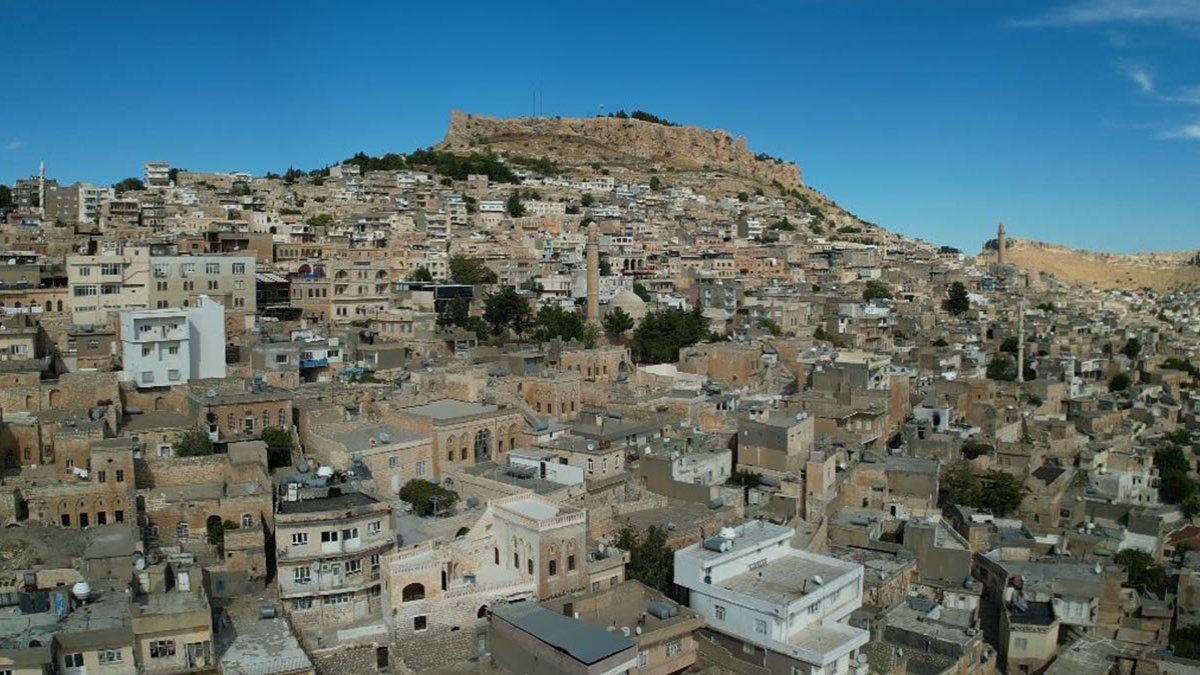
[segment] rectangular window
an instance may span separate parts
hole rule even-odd
[[[107,479],[106,471],[100,470],[102,471],[97,471],[97,483],[105,483]]]
[[[414,631],[423,631],[427,629],[427,616],[418,616],[413,618],[413,627]]]
[[[81,668],[84,666],[83,653],[70,653],[63,656],[63,663],[65,668]]]
[[[767,622],[762,619],[755,619],[754,624],[754,628],[756,633],[765,634],[767,633]]]
[[[307,610],[311,608],[312,604],[312,598],[296,598],[291,601],[291,608],[294,610]]]
[[[219,280],[208,280],[208,290],[219,290]]]
[[[575,556],[576,555],[572,554],[567,556],[567,568],[569,572],[576,570],[576,563]]]
[[[79,276],[91,276],[91,268],[87,266],[80,266],[78,269]]]
[[[714,612],[716,620],[724,620],[726,615],[726,610],[724,606],[718,605],[714,605]]]
[[[681,652],[682,644],[680,639],[676,639],[666,642],[666,653],[669,658],[677,655]]]
[[[304,532],[298,533],[292,533],[291,538],[292,545],[298,546],[301,545],[306,545],[308,542],[308,534]]]
[[[185,262],[181,264],[181,272],[186,274],[187,273],[195,273],[195,262]]]
[[[557,561],[551,559],[548,564],[548,576],[556,576],[557,572]]]
[[[121,663],[123,660],[123,656],[120,649],[106,648],[97,651],[98,660],[101,665]]]
[[[339,533],[336,529],[331,531],[322,531],[321,535],[321,539],[322,543],[331,543],[339,541]]]
[[[153,349],[152,345],[142,345],[142,356],[145,358],[152,356]]]
[[[426,461],[423,460],[416,463],[416,475],[419,477],[426,475]]]
[[[120,284],[103,284],[101,287],[101,295],[120,295],[122,288]],[[159,290],[165,290],[164,288]]]
[[[349,604],[352,596],[348,593],[341,593],[333,595],[327,596],[323,599],[323,604],[328,605],[338,605]]]
[[[179,346],[176,344],[167,347],[167,353],[170,355],[178,355],[179,351]]]
[[[369,522],[367,528],[368,534],[378,534],[381,530],[381,521],[373,521]]]
[[[155,379],[153,371],[143,371],[142,376],[142,383],[153,383]]]
[[[360,574],[362,569],[361,560],[353,559],[346,561],[345,570],[347,575],[355,575]]]
[[[205,268],[206,274],[213,275],[220,273],[220,262],[207,262]]]
[[[123,469],[117,469],[115,473],[116,482],[124,482],[125,474]]]
[[[232,270],[233,274],[246,274],[246,263],[232,263]]]
[[[311,572],[310,567],[306,566],[293,568],[293,579],[295,583],[305,584],[311,582]]]
[[[647,668],[649,661],[649,655],[647,651],[640,651],[638,654],[638,668]]]
[[[80,285],[75,287],[73,292],[74,296],[79,297],[93,296],[97,295],[97,287],[93,285]]]
[[[1014,650],[1022,652],[1027,649],[1028,643],[1026,638],[1014,638],[1013,642]]]
[[[166,263],[155,263],[153,266],[153,274],[155,277],[162,278],[169,276],[170,269],[170,265]]]
[[[373,571],[380,569],[381,557],[379,553],[375,553],[370,555],[369,559],[370,561],[370,569]]]
[[[168,369],[168,379],[171,381],[180,381],[181,377],[181,372],[177,369]]]
[[[100,275],[111,276],[120,275],[120,265],[116,263],[103,263],[100,267]]]
[[[151,658],[162,658],[175,656],[176,650],[174,640],[157,640],[150,643],[150,654]]]

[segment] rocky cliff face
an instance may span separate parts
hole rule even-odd
[[[486,149],[533,157],[545,156],[560,164],[569,166],[596,163],[642,167],[657,164],[681,170],[709,170],[720,171],[767,183],[775,181],[789,187],[802,185],[802,173],[795,164],[758,156],[748,150],[744,138],[735,139],[724,131],[665,125],[633,119],[601,118],[494,118],[453,111],[448,134],[437,148],[454,152],[468,152]]]

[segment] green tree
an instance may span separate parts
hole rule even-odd
[[[220,547],[224,544],[226,530],[234,530],[238,529],[238,524],[229,520],[221,521],[214,520],[206,523],[206,539],[209,544]]]
[[[628,576],[650,587],[665,593],[669,591],[673,576],[674,553],[667,547],[666,531],[656,525],[649,528],[643,537],[627,525],[619,531],[615,544],[618,548],[630,552],[630,561],[627,568]]]
[[[176,440],[174,448],[174,455],[180,457],[191,457],[212,455],[213,451],[213,444],[207,433],[203,430],[194,428],[182,433]]]
[[[485,298],[483,319],[495,335],[500,336],[507,328],[520,335],[530,326],[532,313],[527,301],[513,287],[505,287],[499,291],[491,294]]]
[[[1130,359],[1136,359],[1141,352],[1142,346],[1139,339],[1135,337],[1129,337],[1121,349],[1121,353]]]
[[[0,209],[9,208],[13,207],[13,199],[11,189],[6,185],[0,184]]]
[[[666,363],[678,361],[680,349],[694,344],[708,337],[708,327],[702,313],[702,309],[698,303],[691,312],[673,308],[648,314],[635,329],[631,345],[631,350],[635,359],[642,363]]]
[[[434,281],[433,275],[427,267],[423,266],[419,266],[412,273],[409,280],[415,282],[430,282]]]
[[[1109,381],[1107,389],[1111,392],[1119,392],[1127,390],[1132,385],[1132,381],[1129,375],[1123,372],[1115,374]]]
[[[580,203],[582,207],[591,207],[594,203],[594,197],[589,193],[583,193],[580,198]]]
[[[489,332],[488,326],[481,318],[470,315],[470,301],[465,298],[451,298],[440,307],[437,319],[437,325],[444,328],[454,326],[473,331],[479,339],[485,338]]]
[[[652,191],[658,191],[662,189],[662,182],[658,176],[652,176],[649,182],[649,186]]]
[[[1021,504],[1024,494],[1024,488],[1020,481],[1011,474],[1000,471],[990,471],[983,480],[980,502],[980,506],[987,509],[996,516],[1004,517],[1017,511]]]
[[[988,363],[986,370],[986,378],[998,381],[1015,381],[1017,377],[1017,373],[1016,360],[1004,352],[994,356]]]
[[[752,471],[748,469],[736,469],[726,481],[726,485],[738,487],[757,487],[760,483],[761,474]]]
[[[1011,355],[1015,357],[1018,355],[1020,344],[1017,336],[1007,336],[1002,342],[1000,346],[1000,351]]]
[[[261,439],[270,449],[281,449],[285,448],[290,451],[294,449],[294,444],[291,434],[286,430],[280,427],[272,426],[268,426],[263,429]]]
[[[525,208],[520,197],[519,192],[513,192],[506,201],[505,205],[506,211],[510,217],[520,217],[525,215]]]
[[[457,493],[441,486],[422,479],[412,479],[399,489],[399,498],[412,505],[415,513],[419,516],[442,515],[449,513],[459,497]]]
[[[132,177],[128,177],[112,185],[113,190],[117,194],[121,194],[130,191],[144,190],[144,183],[139,179]]]
[[[954,505],[961,505],[974,507],[981,502],[981,483],[964,461],[947,466],[944,471],[940,483],[940,500],[943,507]]]
[[[749,194],[743,191],[738,193],[737,194],[737,198],[739,202],[748,202],[749,198]]]
[[[1155,594],[1161,597],[1167,588],[1167,576],[1165,570],[1156,562],[1154,557],[1143,551],[1135,549],[1122,549],[1113,559],[1115,563],[1125,568],[1127,575],[1126,585]]]
[[[876,299],[891,299],[893,296],[887,285],[881,281],[875,279],[867,280],[866,286],[863,292],[862,297],[864,301],[870,301]]]
[[[1158,470],[1160,475],[1172,472],[1178,472],[1187,474],[1190,468],[1190,464],[1182,448],[1172,444],[1167,444],[1158,448],[1153,455],[1153,464]]]
[[[567,310],[557,304],[548,304],[542,306],[537,313],[535,321],[535,337],[540,341],[547,341],[557,338],[564,340],[575,340],[584,341],[585,323],[579,312]]]
[[[620,307],[616,307],[609,310],[604,316],[602,320],[602,324],[605,331],[611,338],[616,339],[635,327],[635,322],[631,316]]]
[[[796,227],[789,220],[786,216],[779,221],[771,225],[769,229],[777,231],[796,232]],[[887,297],[891,298],[890,293]],[[868,282],[868,286],[870,286],[870,282]]]
[[[648,289],[644,285],[639,282],[633,282],[632,290],[639,298],[648,303],[652,301],[652,295]]]
[[[950,344],[943,338],[939,337],[934,340],[931,344],[935,347],[946,347]]]
[[[763,317],[758,320],[757,324],[759,328],[766,330],[774,337],[780,337],[784,332],[777,322],[767,317]]]
[[[311,216],[306,220],[306,224],[312,227],[326,227],[333,224],[335,219],[331,214],[322,213]]]
[[[599,267],[599,272],[601,276],[612,276],[612,267],[611,262],[607,253],[600,253],[598,257]]]
[[[477,257],[461,255],[455,255],[450,258],[448,265],[450,278],[456,284],[478,285],[495,284],[498,280],[496,273],[485,265],[483,260]]]
[[[1183,504],[1196,495],[1196,484],[1187,473],[1175,472],[1160,474],[1159,491],[1160,500],[1168,504]]]
[[[948,297],[944,305],[945,309],[955,315],[959,315],[970,309],[970,302],[969,295],[963,283],[955,280],[951,285],[948,291]]]

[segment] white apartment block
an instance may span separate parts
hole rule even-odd
[[[151,162],[144,165],[144,176],[143,180],[146,187],[169,187],[170,183],[170,167],[169,163],[163,162]]]
[[[123,365],[122,380],[135,382],[138,388],[147,388],[179,385],[194,379],[225,377],[224,308],[206,296],[201,296],[196,307],[184,309],[134,310],[121,312],[120,319]]]
[[[724,528],[719,535],[675,552],[674,583],[689,589],[689,606],[704,616],[719,641],[732,654],[775,672],[796,675],[838,675],[858,671],[857,650],[869,642],[869,632],[844,623],[850,614],[862,605],[863,566],[790,547],[794,530],[762,521],[751,521],[734,528]]]

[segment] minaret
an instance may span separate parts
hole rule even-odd
[[[38,187],[39,209],[39,215],[44,219],[46,211],[45,168],[44,161],[41,162],[39,162],[39,180]]]
[[[1006,233],[1004,224],[1001,221],[998,226],[997,235],[997,246],[998,250],[997,259],[998,264],[1002,265],[1005,263],[1006,243]]]
[[[599,255],[596,237],[596,227],[594,223],[588,226],[586,249],[586,259],[587,269],[586,273],[587,297],[586,318],[589,323],[598,324],[600,319],[598,297],[600,272],[599,267]]]
[[[1024,322],[1025,300],[1023,295],[1019,303],[1018,328],[1018,341],[1017,368],[1017,379],[1018,385],[1024,382],[1024,346],[1025,342],[1024,327]],[[1001,224],[1001,237],[1003,232],[1003,227]]]

